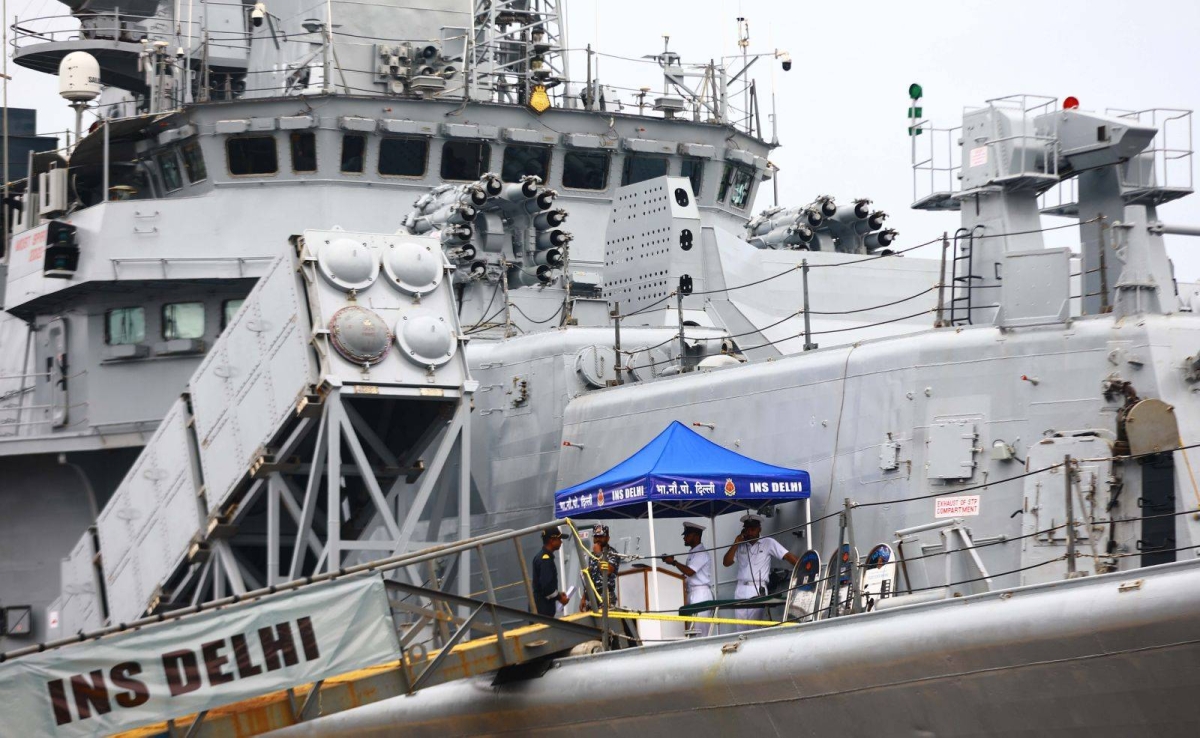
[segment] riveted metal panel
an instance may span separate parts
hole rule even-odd
[[[1069,295],[1070,265],[1071,251],[1066,248],[1006,253],[1001,269],[1000,310],[998,321],[1006,327],[1029,326],[1065,322],[1070,316]]]
[[[975,421],[963,419],[936,419],[928,429],[927,478],[933,480],[950,480],[969,479],[974,475],[976,446],[978,439],[977,427]]]
[[[242,458],[236,426],[236,419],[230,413],[213,432],[207,445],[201,445],[200,454],[206,489],[209,513],[216,512],[217,504],[214,499],[224,499],[234,484],[244,476],[246,470],[236,465],[236,460]]]
[[[141,596],[143,590],[139,568],[139,562],[136,557],[130,557],[112,573],[106,575],[106,596],[111,622],[118,624],[136,619],[144,613],[146,605]]]
[[[128,505],[128,490],[123,486],[118,488],[96,520],[100,544],[103,569],[106,575],[116,570],[125,559],[134,541],[134,529],[131,520],[136,517],[133,508]]]

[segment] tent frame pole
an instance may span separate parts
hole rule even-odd
[[[650,549],[652,577],[651,586],[651,603],[653,610],[657,612],[660,608],[659,603],[658,571],[654,520],[653,509],[653,502],[647,501],[648,518],[649,526]]]

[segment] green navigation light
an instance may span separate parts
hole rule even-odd
[[[920,84],[914,83],[908,87],[910,99],[915,100],[920,100],[923,96],[923,90]]]

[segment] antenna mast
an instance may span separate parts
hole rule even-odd
[[[541,85],[549,89],[569,80],[568,58],[564,52],[566,35],[562,12],[565,0],[475,0],[473,57],[471,77],[472,95],[496,101],[521,104],[529,101],[533,87]]]

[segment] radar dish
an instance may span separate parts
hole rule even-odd
[[[457,341],[451,326],[443,316],[428,312],[418,312],[402,316],[396,327],[397,341],[405,356],[415,363],[425,366],[437,366],[449,361],[453,356],[457,347]]]
[[[401,241],[397,243],[392,243],[383,255],[383,268],[388,277],[397,288],[406,293],[414,295],[426,294],[433,291],[440,283],[443,273],[443,260],[441,248],[413,241]]]
[[[357,306],[348,306],[337,311],[330,321],[329,327],[332,343],[336,351],[347,360],[356,364],[375,364],[382,360],[387,354],[391,346],[393,336],[380,316],[371,310]]]
[[[344,236],[327,242],[320,247],[318,253],[318,267],[323,277],[333,285],[345,291],[365,289],[373,283],[378,275],[380,267],[379,261],[375,254],[366,244]]]

